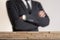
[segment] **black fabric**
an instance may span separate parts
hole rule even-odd
[[[27,7],[29,14],[31,14],[31,10],[30,6],[28,2],[28,0],[25,0],[28,6],[28,9]]]
[[[36,14],[40,11],[43,10],[43,9],[40,3],[38,2],[32,1],[32,7],[31,14],[29,14],[29,13],[23,2],[20,0],[13,0],[15,1],[12,0],[11,1],[7,1],[6,5],[7,5],[8,16],[9,16],[11,22],[13,27],[13,31],[34,31],[35,29],[35,32],[37,28],[38,30],[38,26],[40,26],[44,27],[48,25],[49,23],[49,18],[46,13],[46,17],[45,18],[41,18]],[[23,15],[26,15],[27,17],[26,21],[21,20],[19,17]],[[30,19],[34,20],[31,22]]]

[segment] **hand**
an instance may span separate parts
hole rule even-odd
[[[46,15],[44,11],[42,10],[43,11],[39,11],[38,16],[44,18]]]
[[[23,16],[19,17],[20,19],[25,20],[26,20],[26,15],[21,15]]]

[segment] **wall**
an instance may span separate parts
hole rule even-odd
[[[6,7],[6,0],[0,0],[0,31],[12,31],[12,28],[10,22],[8,18]]]
[[[48,15],[50,19],[50,23],[49,26],[43,27],[45,28],[40,27],[38,28],[40,32],[41,31],[60,31],[60,23],[59,25],[60,21],[60,17],[59,19],[60,15],[60,4],[59,6],[60,0],[36,0],[40,2],[41,2],[42,5],[44,9]],[[0,33],[1,31],[8,32],[6,31],[11,32],[12,32],[12,27],[7,14],[6,7],[6,0],[0,0]]]
[[[40,26],[39,30],[42,31],[60,31],[60,0],[37,0],[40,1],[47,14],[49,15],[50,19],[50,25],[44,28],[41,28]]]

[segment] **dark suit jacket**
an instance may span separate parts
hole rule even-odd
[[[47,26],[49,24],[49,19],[46,13],[46,15],[45,18],[38,17],[37,13],[40,11],[44,9],[42,8],[41,4],[39,2],[32,1],[32,10],[31,10],[31,14],[29,14],[28,10],[26,9],[26,7],[25,7],[24,3],[21,0],[10,0],[10,1],[7,1],[7,11],[8,11],[8,15],[9,15],[13,28],[14,31],[33,31],[36,30],[38,28],[38,26],[41,26],[41,27]],[[24,15],[24,14],[27,15],[27,20],[30,18],[34,19],[34,22],[27,22],[27,21],[23,21],[23,20],[19,19],[20,16]],[[30,16],[29,16],[30,15]]]

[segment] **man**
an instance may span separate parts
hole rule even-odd
[[[7,7],[9,16],[13,26],[13,31],[38,31],[38,28],[39,26],[44,27],[48,25],[49,23],[49,19],[47,15],[43,9],[40,3],[38,2],[36,2],[32,0],[10,0],[8,1],[7,2]]]

